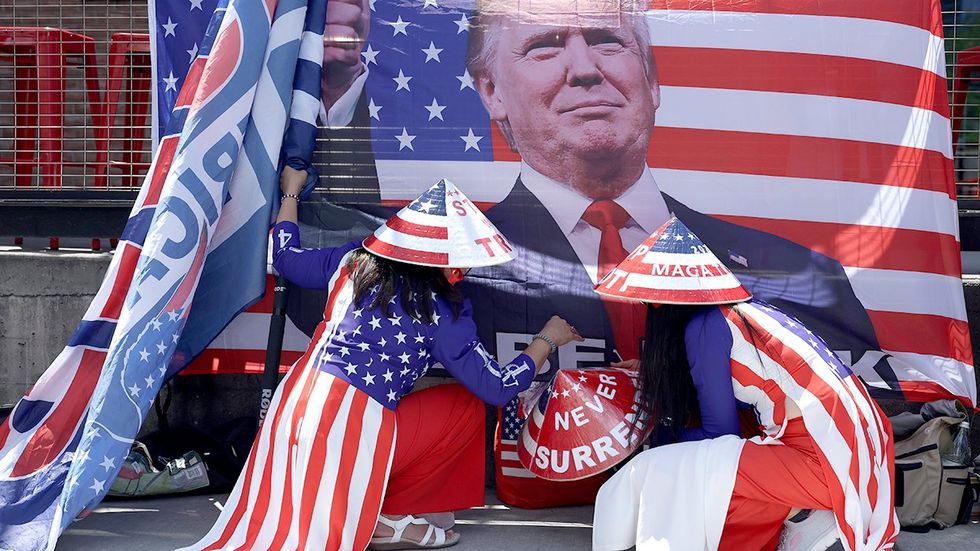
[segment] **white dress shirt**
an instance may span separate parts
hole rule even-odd
[[[598,281],[597,272],[601,231],[582,219],[583,213],[595,201],[565,184],[560,183],[541,174],[523,162],[520,174],[521,181],[525,186],[549,212],[562,231],[594,283]],[[626,252],[631,251],[662,225],[671,215],[649,168],[645,168],[640,178],[614,201],[631,216],[619,233]]]
[[[337,129],[345,127],[349,125],[353,117],[359,97],[363,91],[370,70],[362,63],[362,72],[352,83],[350,87],[335,103],[328,112],[321,100],[319,118],[321,125],[330,129]]]

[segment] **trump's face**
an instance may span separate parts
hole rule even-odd
[[[575,158],[597,162],[643,162],[654,124],[654,115],[659,103],[659,89],[654,68],[650,67],[630,26],[599,28],[522,24],[502,17],[495,20],[493,55],[484,74],[478,75],[479,89],[492,119],[509,125],[514,144],[524,159],[534,166]]]

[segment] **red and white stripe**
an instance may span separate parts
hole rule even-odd
[[[732,359],[732,375],[737,398],[754,405],[768,436],[762,441],[776,443],[785,425],[783,405],[787,396],[800,407],[807,430],[815,441],[831,494],[839,530],[847,549],[856,550],[890,549],[894,543],[899,527],[894,511],[892,434],[889,424],[860,381],[853,376],[841,377],[835,368],[822,358],[812,345],[767,313],[767,309],[756,303],[746,303],[731,307],[722,307],[733,336]]]
[[[919,399],[954,396],[975,404],[976,390],[963,296],[941,13],[938,0],[650,0],[647,19],[663,96],[647,160],[662,190],[696,210],[742,225],[773,233],[837,259],[846,268],[857,296],[867,307],[883,351],[896,357],[892,365],[906,394],[919,392]],[[493,135],[494,163],[377,161],[383,201],[394,202],[411,199],[435,178],[449,177],[474,201],[493,204],[506,196],[519,170],[519,158],[496,130]],[[857,372],[870,383],[884,386],[870,368]]]
[[[343,266],[332,276],[324,323],[318,327],[313,344],[291,369],[273,397],[269,415],[263,423],[244,470],[228,499],[217,522],[203,539],[187,550],[242,549],[306,549],[361,550],[366,548],[378,518],[393,455],[396,427],[394,412],[385,408],[346,382],[316,368],[313,362],[351,304],[354,291]]]

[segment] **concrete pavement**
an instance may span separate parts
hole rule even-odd
[[[205,534],[218,515],[226,495],[212,495],[153,499],[105,501],[91,516],[72,525],[60,539],[56,551],[168,551],[192,543]],[[592,513],[591,506],[535,510],[509,508],[488,494],[486,506],[457,513],[457,529],[463,537],[454,550],[459,551],[484,551],[488,550],[531,551],[543,550],[586,551],[590,549]],[[980,548],[980,524],[974,523],[939,531],[935,530],[924,534],[902,533],[897,548],[901,551],[974,551]]]

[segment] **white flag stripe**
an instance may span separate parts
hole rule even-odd
[[[945,64],[942,39],[923,29],[890,22],[856,18],[796,14],[792,15],[714,11],[649,10],[647,16],[651,44],[656,46],[701,47],[801,53],[849,57],[897,64],[921,69],[945,77]]]
[[[495,161],[480,162],[472,161],[426,161],[377,159],[376,164],[382,201],[407,201],[412,200],[431,187],[432,183],[443,178],[451,181],[472,201],[497,203],[503,200],[512,188],[520,170],[520,163]]]
[[[695,253],[687,254],[656,251],[648,251],[641,257],[641,262],[645,264],[699,266],[707,265],[709,266],[717,264],[718,260],[717,256],[711,252],[705,253]]]
[[[974,396],[976,392],[976,378],[971,376],[964,378],[964,374],[972,374],[972,366],[956,360],[946,357],[908,352],[900,352],[884,350],[883,352],[892,356],[889,365],[898,373],[901,380],[926,381],[935,382],[950,390],[968,389],[969,393],[965,396]],[[928,373],[923,372],[923,368],[927,366],[929,369]]]
[[[300,541],[299,549],[305,548],[308,542],[323,542],[328,541],[326,535],[331,528],[329,521],[332,505],[342,505],[333,501],[332,495],[339,476],[341,454],[333,453],[326,453],[324,462],[316,495],[318,496],[312,514],[312,519],[322,519],[322,522],[311,522],[307,542]],[[352,403],[355,392],[360,392],[351,386],[347,386],[334,423],[330,426],[326,446],[326,450],[340,450],[344,448],[347,421],[350,417]]]
[[[501,451],[501,459],[506,460],[518,461],[519,457],[516,452],[508,451]]]
[[[304,31],[301,36],[299,59],[318,63],[322,63],[323,51],[323,36],[309,31]]]
[[[522,468],[506,467],[502,467],[501,470],[503,475],[505,476],[523,478],[537,478],[535,475],[526,469]]]
[[[844,266],[844,269],[851,283],[856,296],[868,310],[938,315],[963,321],[967,321],[965,302],[953,300],[964,292],[961,278],[928,273],[853,267]]]
[[[881,102],[808,94],[663,86],[661,90],[662,102],[657,112],[658,128],[668,127],[735,131],[852,140],[909,147],[936,151],[951,159],[950,120],[933,111]]]
[[[411,238],[413,244],[418,244],[414,249],[435,253],[444,253],[449,254],[450,250],[450,240],[436,239],[416,236],[412,235]],[[389,243],[378,238],[378,241],[381,241],[393,246],[397,246],[397,244]]]
[[[316,122],[319,112],[320,100],[314,97],[302,90],[295,89],[292,95],[292,103],[291,114],[293,119],[297,119],[307,123],[312,126],[316,126]]]
[[[667,169],[651,169],[661,189],[683,203],[698,206],[698,210],[709,214],[771,218],[776,215],[783,219],[908,229],[947,234],[958,238],[957,202],[944,193],[919,189],[831,180],[768,176],[747,174]]]
[[[640,288],[655,289],[694,290],[714,290],[731,289],[739,285],[733,276],[729,274],[723,276],[709,277],[680,277],[660,276],[631,273],[624,280],[614,281],[611,286],[624,289],[636,287]],[[621,273],[617,268],[617,272]]]

